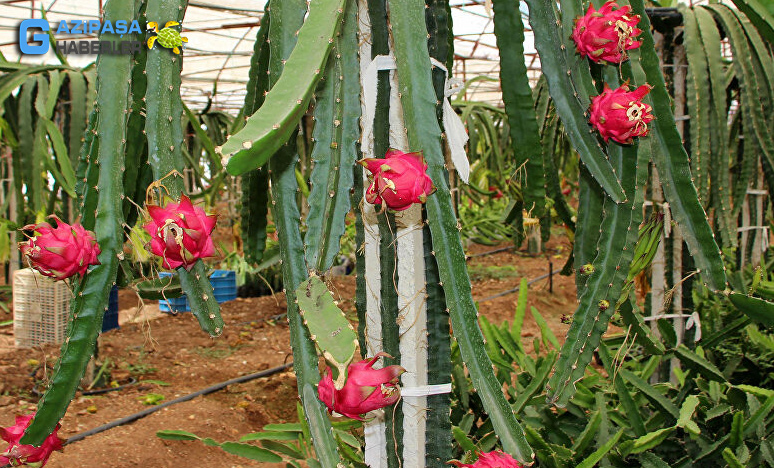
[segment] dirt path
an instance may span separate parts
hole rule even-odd
[[[100,340],[100,362],[109,359],[119,367],[113,372],[113,379],[137,378],[140,384],[100,396],[78,396],[67,412],[60,435],[65,438],[148,408],[142,401],[152,394],[162,395],[166,401],[232,378],[283,364],[291,359],[288,328],[284,321],[266,322],[268,318],[284,312],[284,297],[241,298],[224,304],[222,312],[227,325],[223,336],[213,340],[202,333],[191,314],[149,314],[158,318],[137,323],[125,323],[120,330],[108,331]],[[163,429],[181,429],[220,441],[238,439],[241,435],[259,430],[267,423],[296,422],[296,390],[293,372],[283,372],[267,378],[229,387],[225,390],[170,407],[131,424],[115,428],[67,446],[65,452],[54,454],[47,466],[52,468],[90,466],[124,468],[139,466],[209,468],[260,466],[197,442],[169,442],[158,439],[154,432]],[[474,296],[480,303],[480,312],[495,323],[512,319],[518,294],[511,294],[489,300],[483,299],[518,286],[522,276],[531,279],[547,273],[549,258],[555,271],[562,268],[569,247],[565,243],[553,241],[547,254],[534,258],[522,253],[505,252],[472,258],[470,262]],[[58,352],[58,346],[24,350],[12,349],[12,327],[2,327],[0,333],[0,425],[7,426],[13,422],[14,415],[34,409],[37,399],[35,384],[45,377],[40,363],[52,364]],[[530,288],[528,305],[537,307],[559,339],[563,339],[567,327],[558,320],[562,314],[570,314],[576,304],[573,278],[553,275],[553,293],[548,290],[548,280],[537,281]],[[334,283],[343,310],[354,312],[355,277],[336,278]],[[525,343],[530,343],[539,330],[528,311],[522,334]],[[468,253],[473,255],[491,251],[490,247],[473,246]],[[122,309],[133,305],[132,297],[122,293]],[[122,319],[131,314],[131,310],[122,310]],[[0,322],[8,319],[0,313]],[[37,367],[35,377],[29,374]]]

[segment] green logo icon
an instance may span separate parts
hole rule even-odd
[[[156,35],[150,37],[147,41],[147,45],[149,49],[153,48],[156,42],[163,47],[171,50],[176,54],[180,54],[180,49],[183,45],[183,43],[188,43],[188,38],[181,35],[179,31],[172,27],[180,25],[179,23],[174,21],[168,21],[160,31],[157,30],[159,24],[155,22],[150,22],[146,25],[148,30],[156,33]]]

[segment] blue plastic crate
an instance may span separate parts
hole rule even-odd
[[[102,331],[103,332],[119,328],[118,317],[118,286],[113,286],[110,293],[109,298],[108,310],[105,312],[103,320]]]
[[[214,270],[210,277],[210,282],[213,287],[214,296],[217,302],[220,303],[236,299],[237,297],[236,275],[234,271],[224,270]],[[159,300],[159,309],[163,312],[169,312],[173,313],[180,312],[190,312],[190,305],[185,294],[179,298],[164,300]],[[171,276],[174,274],[167,272],[161,272],[159,276],[164,277]]]

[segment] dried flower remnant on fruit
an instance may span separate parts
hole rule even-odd
[[[182,266],[190,270],[198,259],[213,256],[215,251],[211,235],[218,218],[214,215],[208,215],[203,208],[193,205],[188,197],[182,195],[180,202],[169,202],[164,207],[153,205],[147,205],[150,221],[143,227],[151,236],[150,248],[153,254],[163,258],[163,268],[173,269]]]
[[[590,122],[606,142],[610,139],[622,144],[631,144],[634,137],[646,136],[649,132],[648,123],[655,119],[651,113],[652,108],[641,101],[649,92],[651,88],[647,83],[630,92],[628,85],[624,84],[612,91],[605,83],[603,92],[599,95],[592,98],[590,109]]]

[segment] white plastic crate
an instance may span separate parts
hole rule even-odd
[[[13,278],[13,310],[14,314],[13,323],[15,343],[16,348],[27,348],[48,343],[62,343],[65,338],[72,293],[65,282],[57,281],[42,275],[34,270],[28,268],[16,271]]]

